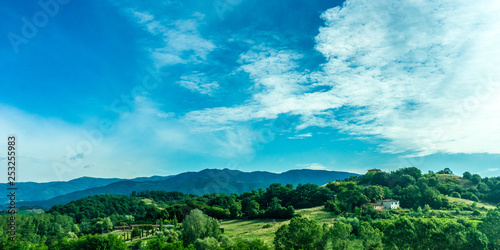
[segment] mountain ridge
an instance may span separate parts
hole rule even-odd
[[[18,202],[18,206],[36,206],[49,207],[59,204],[64,204],[77,199],[100,194],[115,194],[128,195],[133,191],[155,190],[174,191],[202,195],[208,193],[241,193],[262,188],[267,188],[271,183],[293,184],[293,185],[309,183],[320,185],[333,181],[359,175],[360,174],[338,171],[299,169],[291,170],[281,173],[274,173],[263,171],[244,172],[239,170],[226,169],[206,169],[196,172],[185,172],[177,175],[165,176],[140,177],[132,179],[120,179],[116,178],[108,179],[102,179],[90,177],[82,177],[65,182],[72,184],[81,182],[83,180],[91,181],[95,185],[88,185],[88,188],[81,189],[81,184],[78,189],[48,198],[44,199],[31,200],[23,199]],[[39,192],[46,193],[46,190],[39,189]],[[56,186],[63,186],[60,182]]]

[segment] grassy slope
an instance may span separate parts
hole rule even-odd
[[[468,188],[472,186],[475,186],[471,181],[464,179],[461,177],[456,175],[442,174],[437,174],[436,177],[441,183],[446,184],[450,183],[454,183],[463,187]]]
[[[447,197],[452,204],[461,204],[472,205],[474,202],[470,200],[458,198],[451,197]],[[484,208],[489,209],[494,209],[497,207],[495,206],[485,202],[476,202],[477,208],[480,209],[484,207]]]
[[[289,220],[260,219],[254,220],[226,220],[222,221],[221,226],[224,230],[224,235],[225,235],[231,238],[236,238],[240,237],[244,239],[253,239],[257,238],[261,239],[271,246],[276,231],[282,224],[288,224]],[[308,218],[318,220],[319,224],[325,223],[332,224],[335,216],[331,213],[323,210],[323,206],[313,208],[296,210],[296,213]],[[271,228],[262,228],[267,224],[271,224]]]

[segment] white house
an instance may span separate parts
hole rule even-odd
[[[398,200],[390,199],[386,199],[384,200],[380,200],[375,202],[381,204],[382,204],[385,210],[386,209],[396,209],[400,207],[400,204]]]

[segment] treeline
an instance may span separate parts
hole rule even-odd
[[[42,214],[36,215],[15,215],[16,230],[15,242],[9,240],[11,215],[0,215],[0,249],[30,249],[36,246],[43,248],[57,244],[62,238],[77,238],[77,234],[81,233],[79,226],[73,223],[73,219],[66,215]]]
[[[458,178],[458,176],[453,176],[453,172],[448,168],[435,173],[431,171],[427,174],[422,174],[418,168],[412,167],[400,169],[389,173],[385,172],[369,173],[363,176],[350,178],[361,185],[376,185],[391,188],[395,197],[400,198],[404,207],[412,207],[414,208],[428,204],[432,207],[446,206],[446,204],[433,204],[429,197],[440,195],[446,195],[459,198],[468,199],[476,202],[480,200],[484,200],[496,204],[500,202],[500,177],[488,178],[489,177],[482,178],[476,174],[473,175],[468,172],[463,173],[463,178]]]
[[[490,210],[483,221],[476,225],[470,221],[461,219],[455,220],[439,218],[417,218],[409,216],[396,217],[389,219],[379,219],[371,221],[363,221],[355,217],[348,218],[338,217],[332,226],[326,224],[320,225],[317,221],[305,218],[296,217],[287,225],[283,225],[278,229],[273,243],[276,249],[394,249],[442,249],[459,250],[482,249],[500,249],[499,225],[500,221],[500,210]]]
[[[239,195],[235,193],[229,195],[224,193],[218,194],[214,193],[201,196],[190,194],[183,194],[179,192],[151,191],[133,192],[130,196],[116,195],[98,195],[77,200],[64,205],[53,206],[47,213],[62,214],[67,215],[75,219],[75,223],[82,224],[82,231],[93,233],[100,228],[91,226],[109,218],[113,226],[125,226],[134,223],[154,223],[160,220],[180,223],[191,210],[198,209],[210,216],[218,219],[239,218],[247,219],[264,218],[287,219],[294,217],[295,208],[307,208],[322,205],[327,201],[333,198],[334,194],[330,189],[313,184],[300,184],[295,188],[291,185],[272,184],[265,190],[261,189],[243,193]],[[146,205],[142,199],[151,199],[156,205]]]

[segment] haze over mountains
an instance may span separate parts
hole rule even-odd
[[[123,179],[115,178],[109,179],[84,177],[65,182],[50,182],[46,183],[24,182],[17,183],[18,189],[17,194],[19,206],[41,206],[47,208],[57,204],[64,204],[74,200],[93,195],[104,194],[114,194],[129,195],[132,191],[155,190],[174,191],[202,195],[208,193],[241,193],[261,188],[266,189],[271,183],[291,184],[295,185],[309,183],[322,185],[335,180],[344,179],[357,174],[346,172],[319,170],[292,170],[278,174],[264,171],[248,172],[226,169],[207,169],[197,172],[187,172],[170,176],[163,176],[141,177],[133,179]],[[1,184],[6,188],[7,184]]]

